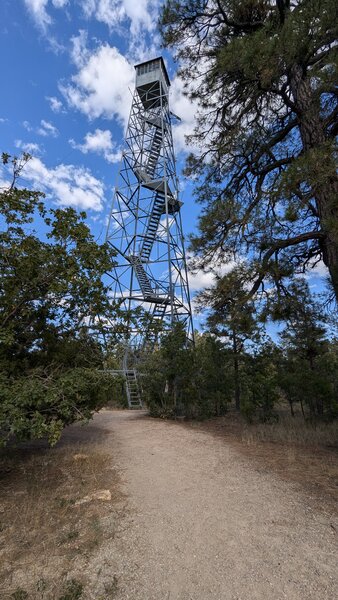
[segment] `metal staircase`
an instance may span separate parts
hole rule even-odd
[[[152,139],[148,160],[145,167],[135,166],[134,171],[139,180],[144,186],[149,187],[155,185],[161,188],[156,190],[152,207],[148,220],[143,238],[143,241],[138,255],[133,254],[129,256],[129,261],[132,265],[144,299],[156,303],[163,303],[163,298],[154,292],[149,278],[144,268],[143,263],[148,262],[156,237],[162,215],[166,213],[166,206],[163,180],[161,180],[151,183],[154,177],[156,166],[160,155],[162,143],[162,132],[161,128],[155,125],[155,132]],[[168,189],[167,191],[168,203],[168,212],[172,213],[180,209],[180,203],[175,200]]]
[[[130,370],[126,370],[125,373],[126,390],[128,403],[129,408],[142,408],[142,403],[140,395],[139,390],[136,373],[135,368]]]
[[[125,379],[127,400],[128,402],[128,407],[134,409],[138,409],[143,407],[138,384],[136,370],[128,368],[128,361],[129,351],[128,347],[126,347],[123,359],[123,372]]]
[[[137,279],[140,285],[140,288],[144,298],[148,300],[152,301],[157,298],[152,288],[150,281],[139,256],[135,255],[129,255],[129,261],[132,265],[134,269]]]
[[[162,132],[160,128],[156,127],[154,135],[152,141],[148,159],[146,167],[146,172],[148,176],[152,179],[154,175],[157,163],[160,154],[162,143]]]
[[[161,304],[156,304],[154,307],[152,315],[152,324],[155,324],[159,322],[162,322],[168,303],[168,299],[167,301]],[[156,329],[153,328],[153,330],[151,333],[154,342],[156,341],[157,335]]]
[[[163,302],[163,298],[161,298],[154,292],[149,278],[142,264],[148,261],[155,241],[161,217],[166,212],[165,201],[165,194],[161,192],[157,192],[155,196],[151,213],[149,217],[142,244],[139,255],[134,254],[129,256],[129,261],[132,265],[141,289],[144,298],[152,302]],[[171,195],[168,200],[168,211],[170,215],[179,210],[181,202],[176,201]]]
[[[161,217],[165,212],[165,198],[164,194],[157,192],[155,197],[153,206],[151,214],[149,218],[143,241],[140,252],[140,256],[143,261],[148,261],[155,239],[159,225]]]
[[[149,258],[155,239],[161,218],[162,215],[166,213],[165,199],[165,195],[163,192],[157,191],[150,216],[148,222],[140,252],[140,256],[143,262],[146,262]],[[181,204],[172,197],[174,196],[168,196],[168,213],[171,214],[178,211]]]
[[[169,300],[167,297],[162,303],[157,303],[154,307],[151,316],[151,320],[147,327],[146,334],[144,338],[143,348],[153,349],[161,332],[159,325],[161,325],[168,306]]]

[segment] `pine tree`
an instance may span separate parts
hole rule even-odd
[[[289,285],[286,295],[276,299],[275,303],[271,302],[270,311],[274,320],[285,322],[286,326],[280,335],[283,352],[283,356],[279,366],[280,373],[279,377],[281,386],[284,391],[289,402],[293,414],[293,405],[300,402],[304,415],[304,406],[308,407],[311,418],[327,416],[334,417],[336,401],[336,385],[338,374],[333,351],[334,346],[330,342],[326,325],[327,319],[319,299],[312,295],[306,280],[298,279]]]
[[[165,45],[176,48],[176,55],[182,62],[181,72],[189,97],[199,103],[200,109],[196,131],[191,140],[196,144],[196,152],[189,160],[188,171],[199,177],[196,189],[197,199],[205,205],[200,221],[200,234],[193,239],[193,248],[199,255],[204,266],[217,257],[222,260],[241,254],[250,255],[253,276],[252,294],[260,289],[266,277],[276,285],[295,272],[303,272],[322,259],[328,269],[334,292],[338,299],[338,181],[335,156],[335,141],[338,130],[337,117],[337,43],[338,4],[334,0],[226,0],[167,0],[163,9],[161,27]]]
[[[210,312],[207,318],[207,325],[212,333],[221,338],[231,352],[233,364],[234,397],[236,410],[241,410],[241,364],[245,355],[246,346],[249,342],[257,343],[259,339],[259,328],[256,317],[254,302],[246,300],[246,286],[250,276],[245,266],[239,266],[225,276],[217,278],[216,286],[201,293],[199,297],[199,304],[209,308]]]

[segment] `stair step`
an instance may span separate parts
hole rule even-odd
[[[140,253],[143,259],[146,260],[149,258],[158,228],[161,217],[164,211],[164,204],[161,197],[159,200],[158,195],[155,198],[152,211],[149,219],[147,228],[145,232],[144,240],[142,245]]]
[[[129,408],[142,408],[142,403],[140,397],[137,379],[135,370],[129,369],[125,371],[126,390]]]
[[[162,143],[162,131],[157,128],[152,139],[151,145],[149,150],[148,161],[147,159],[146,171],[151,178],[154,174],[155,170],[157,164],[161,149]]]
[[[140,285],[141,291],[144,297],[153,296],[153,290],[151,284],[142,264],[139,256],[130,256],[129,260],[133,266],[138,280]]]

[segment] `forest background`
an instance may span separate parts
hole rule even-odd
[[[337,109],[336,76],[336,4],[328,0],[301,2],[250,0],[239,2],[225,1],[166,2],[161,13],[161,31],[165,45],[175,48],[181,66],[180,76],[190,101],[200,105],[195,130],[189,138],[189,147],[194,149],[188,159],[186,174],[194,179],[195,198],[202,206],[196,231],[191,238],[192,270],[213,274],[213,284],[197,295],[196,308],[203,310],[205,329],[197,333],[195,346],[186,347],[184,332],[179,325],[165,336],[155,352],[144,352],[141,366],[143,394],[153,415],[203,417],[224,414],[232,405],[250,422],[257,418],[265,422],[277,421],[281,407],[289,406],[292,416],[298,411],[309,424],[336,419],[338,408],[338,349],[335,318],[338,272],[338,224],[336,159]],[[0,425],[4,441],[14,434],[19,438],[48,436],[55,443],[64,425],[90,415],[113,397],[121,397],[121,381],[106,375],[107,353],[88,328],[86,319],[92,314],[108,315],[122,324],[109,343],[109,365],[119,361],[119,340],[124,318],[109,303],[103,276],[113,258],[109,248],[96,242],[86,222],[86,215],[71,208],[48,208],[41,193],[19,185],[19,177],[33,158],[14,159],[3,153],[3,172],[8,177],[2,188],[1,277],[1,396]],[[315,294],[308,284],[308,275],[319,262],[327,267],[327,288]],[[269,337],[266,326],[278,322],[280,334]],[[38,184],[37,172],[31,180]]]

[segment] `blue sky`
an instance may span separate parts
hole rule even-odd
[[[1,151],[17,154],[25,150],[32,154],[33,158],[27,166],[22,184],[45,191],[50,204],[69,205],[86,210],[89,224],[98,241],[103,241],[117,172],[121,146],[131,103],[131,92],[134,87],[134,64],[164,54],[171,81],[171,110],[183,120],[173,128],[179,172],[182,168],[187,150],[184,136],[193,130],[196,107],[182,95],[182,84],[175,74],[176,67],[169,53],[161,50],[157,26],[158,12],[163,0],[0,0],[0,58],[3,85],[0,100],[0,129]],[[199,207],[194,204],[191,182],[181,177],[183,206],[182,215],[186,236],[195,229]],[[192,291],[212,281],[211,274],[199,273],[191,277]],[[320,274],[324,272],[321,266],[310,279],[310,285],[320,289]]]
[[[17,154],[24,150],[29,151],[34,157],[25,172],[24,183],[44,190],[52,203],[75,206],[88,212],[88,221],[96,235],[101,239],[112,198],[112,190],[118,166],[121,145],[131,102],[131,92],[134,86],[134,64],[161,54],[160,41],[156,27],[160,2],[155,0],[36,0],[2,0],[0,8],[1,28],[1,70],[4,82],[0,102],[0,118],[1,150]],[[182,84],[174,78],[175,66],[169,55],[164,53],[170,75],[173,79],[171,103],[172,108],[182,119],[175,132],[176,151],[181,169],[185,153],[184,134],[192,130],[194,111],[182,94]],[[189,182],[185,181],[181,183],[186,203],[183,212],[187,233],[194,228],[197,211],[192,202]]]

